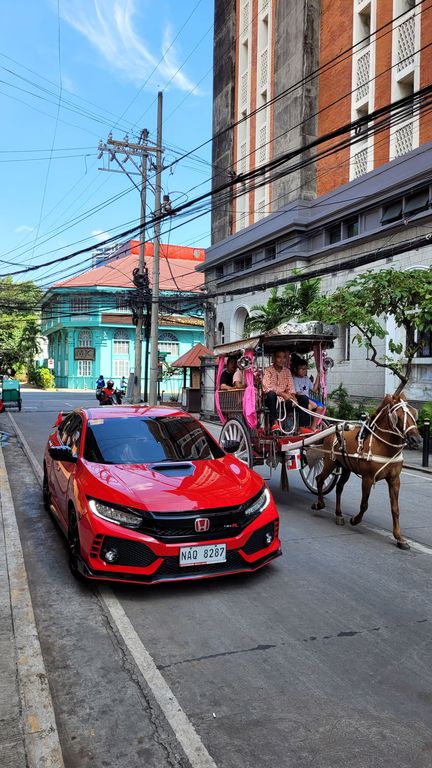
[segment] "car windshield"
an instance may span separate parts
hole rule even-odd
[[[224,453],[218,444],[211,438],[197,421],[191,417],[174,417],[165,416],[156,418],[123,417],[106,419],[92,419],[88,421],[84,451],[84,457],[87,461],[108,464],[141,464],[213,459],[222,457]]]

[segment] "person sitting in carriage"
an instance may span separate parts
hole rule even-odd
[[[285,350],[281,349],[276,351],[273,356],[273,364],[265,369],[262,383],[264,395],[264,402],[270,413],[270,426],[272,433],[277,433],[281,432],[278,420],[278,398],[284,401],[292,407],[292,403],[297,403],[303,408],[308,409],[308,398],[304,395],[296,393],[292,376],[286,364],[287,360],[287,354]],[[298,414],[300,432],[305,433],[313,430],[309,430],[310,418],[303,411],[299,411]]]
[[[244,386],[242,373],[237,366],[237,356],[229,356],[224,370],[221,375],[219,387],[222,391],[241,389],[244,389]]]
[[[308,409],[314,413],[315,417],[312,421],[311,425],[312,431],[317,428],[319,420],[316,415],[322,415],[325,411],[324,404],[315,398],[318,381],[318,376],[313,383],[307,374],[308,368],[307,360],[293,354],[291,361],[291,367],[296,395],[302,395],[307,397],[308,401]]]

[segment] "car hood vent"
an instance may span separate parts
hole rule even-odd
[[[154,463],[148,467],[153,471],[158,472],[168,477],[187,477],[193,475],[195,468],[192,462],[163,462],[159,463]]]

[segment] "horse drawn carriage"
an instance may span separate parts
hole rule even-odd
[[[313,453],[313,445],[325,436],[326,421],[322,418],[316,431],[306,435],[299,435],[299,415],[304,409],[295,404],[290,408],[284,402],[279,402],[278,425],[278,435],[271,430],[269,411],[265,404],[262,382],[264,372],[277,350],[287,351],[287,364],[293,355],[312,355],[317,370],[321,397],[326,397],[326,373],[332,362],[327,356],[327,351],[332,348],[337,335],[334,326],[326,326],[320,323],[304,323],[285,323],[272,332],[216,347],[215,353],[219,358],[216,383],[215,404],[222,426],[220,440],[221,446],[227,448],[250,467],[267,465],[272,472],[280,463],[282,470],[282,485],[286,488],[288,484],[286,471],[290,469],[298,470],[303,481],[310,491],[317,493],[316,476],[321,471],[323,461]],[[236,356],[244,377],[244,389],[220,390],[220,379],[228,357]],[[324,493],[329,493],[336,484],[339,471],[338,467],[325,482]]]
[[[292,409],[287,409],[285,402],[280,404],[277,433],[272,429],[261,385],[264,370],[276,352],[282,349],[290,354],[312,355],[318,374],[321,398],[326,401],[326,373],[332,362],[326,352],[333,347],[336,335],[334,327],[316,323],[286,323],[271,332],[236,342],[217,346],[214,351],[219,358],[216,383],[215,406],[222,425],[220,443],[223,448],[252,467],[266,465],[272,470],[281,464],[281,486],[284,491],[289,487],[287,470],[296,469],[309,490],[319,497],[311,508],[321,509],[325,508],[324,496],[336,486],[335,522],[339,525],[345,524],[341,509],[341,497],[344,487],[352,472],[362,478],[362,496],[359,513],[349,519],[352,526],[360,523],[368,506],[370,491],[377,481],[385,479],[388,485],[393,523],[393,534],[398,548],[409,549],[409,545],[401,535],[398,501],[404,446],[417,447],[421,440],[416,424],[417,413],[407,402],[403,394],[387,395],[374,413],[362,421],[349,423],[322,415],[315,431],[300,432],[298,414],[305,409],[294,403]],[[237,364],[244,372],[244,389],[220,390],[219,386],[227,355],[237,357]]]

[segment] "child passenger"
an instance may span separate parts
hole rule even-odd
[[[315,399],[314,399],[316,380],[313,384],[307,374],[308,369],[308,365],[306,360],[298,358],[293,361],[293,365],[292,369],[293,373],[293,378],[296,394],[305,395],[308,399],[308,409],[314,412],[315,416],[312,420],[311,426],[312,430],[316,430],[319,420],[317,417],[325,412],[325,408],[322,403]]]

